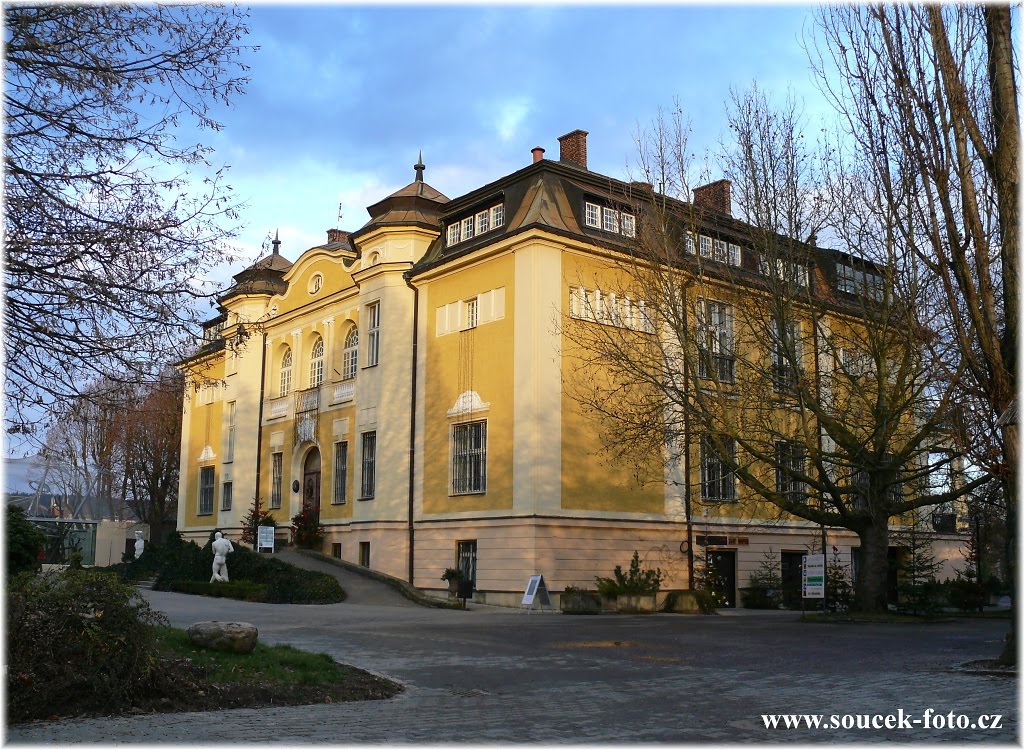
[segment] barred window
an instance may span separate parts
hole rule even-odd
[[[475,422],[453,425],[451,449],[452,494],[461,494],[482,493],[486,491],[486,421]]]
[[[362,464],[360,499],[372,499],[375,494],[375,459],[376,437],[375,431],[362,433],[362,454],[361,458]]]
[[[773,324],[774,338],[771,352],[772,360],[772,373],[773,387],[776,393],[791,394],[795,392],[800,371],[799,365],[801,352],[801,348],[799,336],[800,330],[798,322],[776,319]]]
[[[805,495],[803,482],[794,475],[805,473],[806,469],[804,446],[788,441],[775,441],[776,491],[791,501],[796,502],[802,501]]]
[[[222,488],[222,496],[221,511],[230,511],[232,507],[232,502],[233,486],[232,482],[228,481],[223,483]]]
[[[200,467],[199,493],[198,508],[198,515],[212,515],[214,506],[214,492],[215,476],[213,467]]]
[[[272,477],[270,507],[272,509],[278,509],[282,507],[283,462],[283,453],[279,452],[272,453]]]
[[[698,336],[697,345],[699,349],[698,377],[730,383],[734,380],[735,360],[732,341],[732,307],[726,303],[698,298],[697,305],[697,320]]]
[[[714,442],[708,435],[701,440],[701,498],[706,501],[713,502],[731,502],[736,500],[735,474],[732,468],[736,460],[736,444],[734,439],[724,439],[725,456],[719,452]]]
[[[332,501],[333,504],[344,504],[347,500],[348,445],[347,441],[335,443],[334,469]]]

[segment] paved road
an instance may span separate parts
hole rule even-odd
[[[784,613],[711,617],[676,615],[572,617],[555,614],[529,614],[489,607],[464,611],[347,603],[323,606],[269,605],[146,591],[151,603],[179,627],[203,619],[244,620],[258,625],[261,639],[326,652],[339,660],[392,677],[408,687],[400,697],[385,701],[188,714],[57,722],[9,728],[6,740],[17,743],[284,743],[541,742],[548,743],[896,741],[1017,742],[1016,680],[952,672],[949,666],[998,654],[1006,622],[978,620],[929,625],[807,625]],[[1003,714],[1000,729],[767,730],[760,713],[855,714],[904,714],[921,717],[928,707],[942,714]]]

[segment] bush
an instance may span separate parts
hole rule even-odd
[[[565,587],[560,597],[560,608],[562,612],[569,614],[601,614],[601,598],[597,592],[585,590],[571,585]]]
[[[200,549],[193,541],[185,542],[178,535],[176,539],[170,540],[167,545],[154,550],[154,559],[146,561],[141,570],[152,566],[156,575],[154,588],[158,590],[169,590],[170,584],[177,581],[198,580],[208,581],[211,575],[213,559],[213,553],[209,543]],[[155,545],[148,545],[137,562],[141,563]],[[229,572],[231,567],[229,558]]]
[[[133,696],[167,691],[166,677],[156,654],[152,625],[166,622],[161,614],[153,611],[139,593],[110,574],[85,570],[69,570],[45,575],[21,574],[11,579],[7,592],[7,703],[9,720],[26,720],[87,711],[118,711],[129,705]]]
[[[763,559],[759,569],[749,577],[748,586],[740,590],[743,607],[753,609],[777,609],[781,606],[783,597],[782,583],[778,568],[778,555],[770,548],[763,553]]]
[[[276,518],[269,512],[264,510],[260,499],[254,498],[253,504],[250,508],[249,512],[242,523],[241,541],[245,544],[255,546],[258,540],[258,527],[263,526],[267,526],[276,527]]]
[[[24,510],[16,505],[8,505],[6,513],[5,538],[7,561],[7,575],[12,576],[21,572],[34,571],[40,568],[39,554],[42,550],[45,538],[43,532],[27,520]]]
[[[740,590],[743,607],[750,609],[778,609],[782,603],[782,591],[780,582],[766,577],[759,573],[754,573],[750,576],[748,586]]]
[[[947,583],[949,605],[963,611],[982,610],[987,600],[988,592],[983,584],[963,578],[958,578]]]
[[[170,590],[175,592],[241,600],[245,601],[260,602],[266,601],[268,585],[245,581],[214,582],[198,581],[176,581],[170,584]]]
[[[318,551],[322,548],[324,539],[324,530],[319,522],[318,515],[304,509],[292,518],[295,544],[299,547]]]
[[[638,552],[634,551],[628,574],[623,573],[621,566],[616,566],[613,572],[613,578],[596,577],[598,592],[603,596],[608,597],[656,594],[659,590],[664,574],[660,569],[641,569]]]
[[[136,580],[143,575],[156,575],[155,589],[220,596],[272,603],[317,604],[339,603],[346,598],[345,592],[335,578],[327,574],[297,568],[282,561],[261,555],[243,546],[235,546],[235,551],[227,556],[227,565],[231,581],[209,584],[214,554],[209,543],[200,548],[192,542],[183,542],[179,535],[164,545],[148,545],[138,560],[126,566],[128,579]],[[243,588],[220,591],[219,587],[232,585],[236,583],[247,584],[251,587],[236,598],[232,593]],[[258,585],[263,594],[262,598],[251,599]],[[114,566],[117,571],[123,570],[122,566]]]
[[[292,567],[291,570],[274,576],[268,583],[267,597],[264,601],[271,603],[310,604],[325,604],[342,602],[346,598],[346,594],[336,579],[328,574],[302,570]]]
[[[675,610],[677,599],[681,596],[687,594],[692,595],[696,603],[699,610],[702,614],[715,614],[716,610],[720,605],[719,599],[714,592],[704,589],[697,588],[684,590],[668,592],[663,609],[670,612]]]

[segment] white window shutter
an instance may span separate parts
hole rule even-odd
[[[493,301],[492,320],[497,320],[505,318],[505,287],[500,287],[493,290]]]
[[[477,296],[478,325],[493,321],[493,290],[490,290]]]
[[[445,335],[448,331],[447,322],[447,306],[442,306],[437,308],[436,313],[436,335],[439,336]]]

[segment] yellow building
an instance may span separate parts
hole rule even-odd
[[[413,183],[367,208],[371,219],[357,231],[328,230],[327,242],[286,261],[275,240],[273,253],[241,272],[220,298],[221,314],[207,323],[203,347],[183,365],[192,375],[183,420],[178,530],[202,544],[215,528],[236,539],[256,497],[275,516],[280,538],[290,538],[291,519],[305,507],[318,514],[326,533],[324,552],[412,582],[422,589],[443,589],[442,570],[457,566],[472,573],[478,602],[518,605],[529,577],[540,572],[555,593],[568,585],[587,587],[638,552],[647,564],[667,571],[666,588],[688,588],[694,552],[706,553],[722,574],[731,602],[769,548],[780,554],[785,576],[822,534],[817,526],[800,520],[768,521],[738,504],[688,507],[660,456],[620,466],[601,453],[600,429],[572,396],[573,370],[562,327],[565,320],[586,318],[584,300],[591,300],[608,270],[606,258],[637,232],[636,218],[621,201],[630,186],[587,170],[586,132],[577,130],[560,138],[560,159],[546,160],[538,147],[526,167],[453,200],[423,182],[423,164],[417,164]],[[709,245],[722,263],[745,263],[739,222],[730,216],[728,182],[696,189],[694,202],[721,214],[728,238]],[[847,531],[829,530],[828,543],[848,556],[858,539]],[[614,306],[643,328],[643,301],[620,300]],[[637,482],[640,475],[663,475],[662,482]],[[702,483],[698,468],[691,468],[691,481]]]

